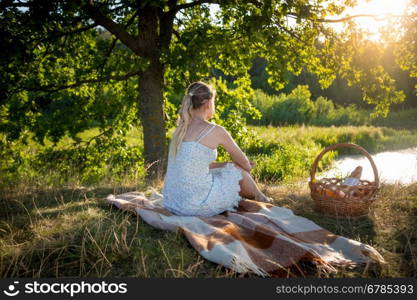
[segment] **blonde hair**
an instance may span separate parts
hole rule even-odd
[[[214,99],[216,94],[215,89],[208,84],[200,81],[192,83],[187,87],[185,96],[183,98],[181,106],[179,112],[179,116],[176,123],[177,127],[174,132],[172,139],[170,143],[169,151],[169,155],[175,158],[178,151],[180,145],[184,138],[189,125],[194,115],[194,111],[199,108],[205,103],[204,100],[209,99]]]

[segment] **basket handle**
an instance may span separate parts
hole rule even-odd
[[[377,169],[375,164],[371,156],[365,149],[360,146],[356,144],[350,143],[339,143],[327,147],[317,156],[312,166],[310,173],[310,181],[313,182],[318,164],[318,163],[325,153],[340,147],[346,147],[355,149],[361,152],[367,157],[371,164],[373,170],[375,183],[376,183],[376,187],[379,188],[379,179]]]

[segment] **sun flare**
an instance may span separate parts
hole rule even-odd
[[[356,15],[373,15],[377,16],[376,18],[370,17],[357,17],[353,20],[359,27],[371,34],[370,38],[376,40],[380,40],[381,38],[378,30],[389,24],[390,21],[395,20],[396,15],[397,16],[403,15],[408,5],[409,0],[358,0],[358,5],[352,8],[347,8],[343,14],[340,17]],[[343,28],[343,24],[335,24],[334,27],[337,31]]]

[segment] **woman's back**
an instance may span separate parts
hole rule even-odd
[[[201,140],[216,128],[216,125],[209,123],[201,130],[199,135],[195,139],[190,139],[193,135],[193,134],[186,136],[180,145],[179,151],[174,158],[169,156],[168,163],[167,176],[173,176],[179,181],[187,181],[191,178],[195,180],[195,176],[205,176],[209,174],[209,164],[217,158],[217,149],[213,149],[201,143]]]
[[[217,149],[209,147],[219,143],[215,138],[209,136],[217,126],[209,122],[196,138],[192,139],[197,131],[196,127],[190,126],[190,130],[178,147],[179,149],[174,159],[171,155],[168,160],[168,164],[167,173],[165,177],[163,190],[164,196],[164,206],[169,210],[178,215],[200,215],[205,216],[214,215],[228,209],[233,210],[241,199],[239,193],[240,189],[239,182],[242,178],[241,171],[232,164],[228,164],[222,168],[210,169],[209,164],[217,158]],[[205,144],[200,143],[204,139]]]

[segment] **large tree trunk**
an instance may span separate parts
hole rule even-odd
[[[157,60],[153,60],[139,79],[139,103],[140,119],[143,127],[144,147],[144,153],[145,167],[147,168],[146,181],[161,180],[165,172],[166,162],[166,135],[164,115],[164,103],[163,99],[164,79],[164,66]]]
[[[142,5],[139,13],[138,30],[139,28],[138,41],[141,46],[142,44],[141,56],[149,60],[149,64],[144,72],[139,79],[139,103],[140,119],[143,127],[145,168],[147,168],[146,177],[147,182],[150,183],[155,180],[162,180],[165,172],[166,164],[166,135],[164,115],[164,103],[163,99],[164,81],[164,66],[160,61],[162,48],[168,49],[170,38],[170,33],[168,29],[172,27],[173,15],[170,18],[161,20],[163,14],[161,9],[154,5]]]

